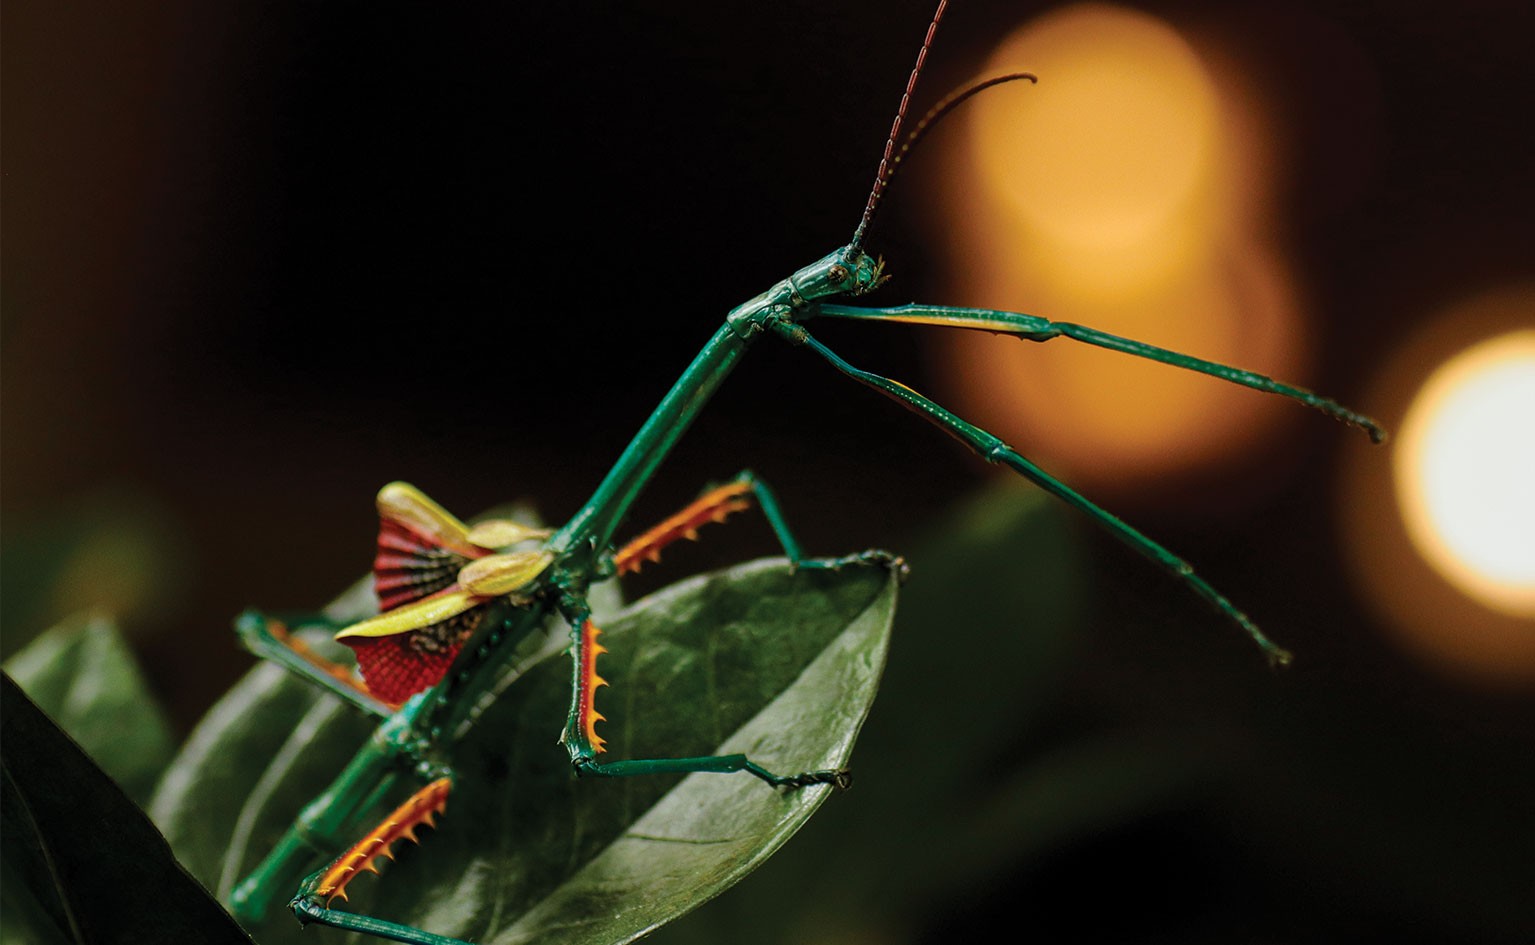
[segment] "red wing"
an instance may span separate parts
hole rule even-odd
[[[359,669],[370,693],[384,702],[397,706],[415,694],[435,685],[444,675],[464,644],[480,626],[487,613],[486,604],[480,604],[443,620],[412,631],[377,637],[363,636],[337,638],[356,652]]]
[[[476,554],[464,554],[471,546],[452,550],[387,515],[381,517],[377,551],[373,568],[375,589],[383,611],[391,610],[434,594],[453,584],[460,569],[471,561],[490,552],[478,549]]]

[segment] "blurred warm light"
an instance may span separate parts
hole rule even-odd
[[[1343,510],[1351,559],[1374,603],[1412,650],[1435,665],[1480,680],[1535,684],[1535,329],[1535,285],[1487,292],[1445,311],[1394,357],[1367,406],[1399,433],[1389,457],[1356,456],[1346,475]]]
[[[1456,585],[1487,605],[1514,614],[1535,616],[1535,329],[1491,338],[1452,358],[1431,376],[1407,410],[1394,460],[1398,499],[1409,535],[1421,554]]]
[[[1008,101],[988,100],[971,128],[977,165],[987,188],[1004,208],[1052,239],[1092,251],[1132,246],[1162,235],[1186,213],[1208,181],[1207,166],[1217,158],[1218,104],[1213,82],[1188,44],[1167,26],[1154,18],[1121,8],[1095,4],[1068,8],[1022,29],[1000,43],[986,71],[1025,67],[1043,77],[1045,95],[1028,88],[1014,90]]]
[[[941,138],[953,147],[939,211],[955,224],[945,237],[950,256],[945,297],[966,305],[1011,309],[1082,324],[1292,380],[1301,359],[1295,292],[1280,253],[1265,241],[1268,194],[1267,130],[1261,111],[1240,96],[1241,77],[1217,73],[1170,25],[1139,11],[1093,3],[1065,7],[1028,23],[1001,41],[980,75],[1025,69],[1039,74],[1040,84],[1008,86],[980,95],[962,114],[970,132]],[[1098,494],[1135,488],[1145,477],[1191,467],[1243,450],[1264,434],[1278,402],[1166,367],[1058,340],[1045,348],[955,331],[938,342],[951,386],[945,395],[964,414]]]

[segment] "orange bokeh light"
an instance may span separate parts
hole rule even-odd
[[[938,212],[952,222],[945,294],[960,304],[1011,309],[1084,324],[1201,357],[1291,379],[1303,358],[1296,293],[1279,250],[1266,242],[1264,214],[1271,188],[1262,114],[1237,94],[1243,83],[1216,73],[1185,38],[1156,17],[1094,2],[1063,8],[1024,25],[998,45],[983,74],[1026,69],[1040,75],[1039,86],[1008,86],[978,98],[965,118],[969,133],[950,136],[950,161],[961,170],[946,176]],[[939,342],[947,392],[957,409],[1095,492],[1132,491],[1147,479],[1237,454],[1266,434],[1281,402],[1159,365],[1057,341],[1046,349],[959,331]]]
[[[987,72],[1022,63],[1044,78],[1040,90],[1022,87],[977,103],[971,127],[975,163],[987,190],[1004,209],[1050,240],[1096,252],[1158,241],[1199,201],[1211,178],[1208,169],[1218,156],[1218,103],[1214,84],[1193,50],[1172,29],[1151,17],[1108,6],[1090,5],[1063,9],[1013,34],[997,46]]]

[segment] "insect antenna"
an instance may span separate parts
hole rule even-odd
[[[1021,80],[1037,83],[1037,76],[1025,72],[1009,73],[991,77],[949,94],[929,110],[906,137],[897,152],[895,146],[910,99],[939,23],[948,1],[941,0],[929,27],[890,130],[875,180],[862,217],[850,245],[855,251],[861,249],[880,199],[902,162],[919,141],[943,118],[965,101],[984,90],[1000,84]]]
[[[940,21],[947,7],[947,0],[940,0],[927,30],[889,132],[877,173],[861,219],[850,245],[854,251],[860,250],[883,190],[886,185],[896,142],[899,138],[902,122]]]

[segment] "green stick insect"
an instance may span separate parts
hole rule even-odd
[[[388,484],[377,497],[382,522],[374,573],[381,613],[340,630],[336,638],[354,648],[361,676],[318,659],[276,621],[249,611],[236,624],[247,646],[381,719],[376,733],[232,894],[234,913],[250,924],[283,896],[299,919],[418,945],[442,945],[459,940],[331,906],[349,882],[389,851],[390,844],[441,814],[454,783],[452,745],[473,722],[517,644],[556,615],[571,627],[572,694],[561,740],[577,777],[615,778],[672,773],[746,773],[781,791],[849,783],[846,769],[779,773],[742,754],[605,761],[595,702],[601,646],[588,602],[591,585],[634,569],[671,542],[755,503],[767,519],[791,565],[803,569],[873,566],[905,571],[900,557],[873,550],[838,558],[805,557],[768,486],[748,473],[710,492],[635,540],[616,549],[613,540],[633,502],[704,406],[755,341],[772,336],[806,350],[848,377],[879,392],[947,432],[988,462],[1002,464],[1089,516],[1121,541],[1155,562],[1241,628],[1276,666],[1291,657],[1180,558],[1039,468],[1004,442],[895,380],[854,367],[815,338],[805,326],[816,317],[932,325],[1004,333],[1037,342],[1066,338],[1218,377],[1239,385],[1292,398],[1384,440],[1380,426],[1332,401],[1267,377],[1075,325],[1007,311],[917,304],[875,308],[846,305],[884,282],[883,263],[865,252],[865,239],[877,205],[907,149],[942,117],[966,99],[993,84],[1035,78],[1022,72],[989,79],[945,98],[896,149],[908,104],[947,0],[936,8],[897,112],[865,209],[851,240],[732,310],[638,432],[587,502],[562,527],[548,532],[501,520],[466,526],[408,484]],[[380,806],[384,789],[401,770],[422,781],[421,788],[365,836],[345,835],[346,826]],[[340,855],[299,883],[325,848]]]

